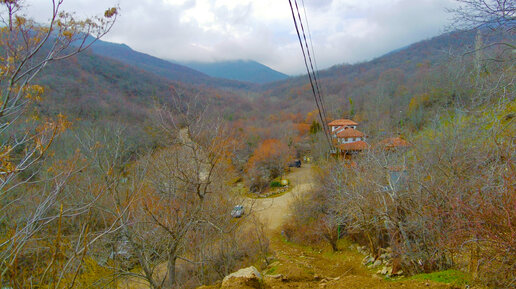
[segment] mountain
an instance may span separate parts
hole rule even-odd
[[[400,48],[394,50],[371,60],[353,64],[338,64],[326,69],[320,71],[319,76],[320,80],[333,83],[351,81],[366,78],[371,79],[378,78],[381,73],[390,69],[398,69],[402,71],[406,74],[411,74],[418,70],[421,64],[425,62],[431,65],[436,64],[455,53],[460,53],[469,48],[471,49],[476,37],[476,31],[461,31],[455,32],[447,33]],[[303,86],[308,80],[307,75],[301,75],[278,82],[265,85],[263,88],[267,90],[275,90],[287,85]],[[490,38],[485,40],[490,41]]]
[[[150,120],[153,113],[155,104],[170,104],[171,96],[177,93],[183,98],[197,97],[203,106],[209,102],[213,110],[223,115],[239,116],[249,110],[248,100],[229,90],[186,82],[175,81],[138,67],[110,58],[99,55],[91,51],[86,51],[70,58],[59,62],[50,63],[36,79],[35,83],[42,85],[45,89],[45,100],[38,109],[45,115],[54,115],[61,112],[71,117],[91,121],[111,121],[142,126],[143,123]],[[190,76],[195,75],[186,68],[185,73]],[[204,76],[210,81],[216,81]]]
[[[470,69],[477,56],[474,52],[477,31],[456,31],[415,43],[402,49],[391,52],[370,61],[354,64],[342,64],[320,71],[318,79],[324,96],[328,118],[353,118],[369,128],[371,135],[378,134],[402,123],[419,128],[440,108],[449,107],[458,101],[470,101],[469,89],[470,81],[464,74]],[[315,104],[307,75],[303,75],[285,80],[260,86],[263,98],[274,101],[274,108],[286,113],[303,114],[315,109]],[[484,43],[514,43],[514,36],[487,31],[482,31]],[[481,51],[480,57],[496,59],[504,55],[505,59],[510,58],[510,50],[494,46]],[[493,75],[504,66],[495,66],[496,61],[483,61],[485,71]],[[456,67],[466,67],[458,72]]]
[[[227,61],[210,63],[196,62],[184,62],[181,64],[206,74],[213,77],[229,79],[240,81],[256,83],[262,84],[286,79],[290,76],[287,75],[272,69],[258,62],[250,60],[238,60],[234,61]]]
[[[314,105],[306,76],[292,77],[271,83],[257,84],[213,77],[182,65],[176,64],[136,51],[125,45],[99,41],[93,45],[91,49],[68,60],[50,65],[38,80],[47,89],[49,106],[42,108],[50,113],[61,111],[68,112],[81,118],[120,118],[131,121],[145,119],[155,99],[162,101],[172,95],[171,86],[188,96],[200,96],[204,99],[212,99],[223,116],[233,119],[249,115],[250,111],[276,113],[280,111],[302,113],[313,110]],[[339,115],[351,97],[358,109],[371,106],[379,90],[391,99],[394,107],[398,104],[405,105],[413,93],[421,93],[423,83],[420,75],[431,73],[446,80],[439,68],[453,53],[460,56],[467,47],[472,47],[475,40],[476,32],[456,32],[446,34],[413,44],[405,48],[394,51],[371,61],[350,65],[344,64],[335,66],[320,72],[320,82],[328,103],[329,111]],[[214,64],[204,66],[219,67],[243,71],[252,67],[256,70],[268,71],[262,64],[250,61],[236,61],[222,65]],[[485,41],[490,42],[489,38],[485,36]]]
[[[250,88],[251,84],[237,81],[218,78],[213,77],[180,64],[174,63],[140,52],[136,51],[124,44],[119,44],[98,40],[89,48],[93,53],[98,55],[117,60],[121,62],[155,74],[170,80],[199,85],[204,85],[212,87],[221,87],[241,89],[245,89]]]

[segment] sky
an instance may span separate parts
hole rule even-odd
[[[255,60],[281,72],[291,75],[303,74],[305,68],[292,17],[288,0],[64,0],[63,10],[76,12],[76,17],[101,16],[106,8],[119,5],[120,15],[114,27],[103,40],[126,44],[135,50],[168,60],[210,62],[230,60]],[[297,0],[301,10],[304,2],[316,60],[320,69],[343,63],[351,64],[372,59],[388,52],[443,33],[452,16],[445,11],[455,4],[455,0]],[[25,0],[27,15],[42,23],[50,18],[51,0]]]

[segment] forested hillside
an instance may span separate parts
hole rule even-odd
[[[434,38],[419,42],[367,62],[351,65],[337,65],[318,74],[325,95],[331,117],[356,118],[360,121],[371,122],[372,134],[398,126],[404,120],[406,125],[410,124],[419,129],[432,113],[432,108],[454,104],[458,101],[467,102],[469,98],[460,96],[466,92],[468,84],[462,82],[468,73],[463,67],[472,66],[472,59],[487,51],[481,51],[475,54],[475,46],[506,41],[513,42],[514,36],[509,33],[493,32],[485,29],[480,32],[480,44],[475,44],[479,32],[472,30],[444,34]],[[265,96],[277,100],[280,108],[297,113],[312,104],[311,91],[306,77],[296,77],[283,82],[262,87]],[[411,114],[409,104],[415,104],[427,96],[426,110]],[[497,47],[490,50],[495,58],[501,54],[507,54],[507,47]],[[493,64],[487,62],[481,65]],[[495,64],[492,69],[498,69]]]
[[[203,85],[194,85],[189,82],[174,81],[137,67],[89,52],[85,52],[64,61],[50,64],[46,69],[46,73],[41,75],[36,81],[47,89],[47,95],[46,99],[49,112],[54,113],[65,111],[74,116],[88,119],[119,118],[124,121],[135,122],[144,120],[146,114],[155,103],[164,103],[176,92],[187,97],[197,96],[204,101],[208,102],[213,99],[211,103],[217,107],[217,111],[229,113],[228,109],[222,104],[230,103],[234,104],[238,111],[249,111],[249,103],[246,107],[247,100],[232,92]]]

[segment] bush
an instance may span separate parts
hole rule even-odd
[[[284,172],[293,156],[293,151],[287,144],[277,139],[266,139],[256,148],[248,162],[246,168],[247,182],[252,191],[258,191],[265,188],[265,187],[271,183],[268,183],[278,177]]]
[[[273,181],[270,183],[270,187],[273,188],[283,187],[285,185],[282,185],[280,181]]]

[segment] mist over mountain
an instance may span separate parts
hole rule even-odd
[[[184,65],[213,77],[249,82],[262,84],[286,79],[290,76],[287,75],[272,69],[258,62],[250,60],[236,60],[234,61],[226,61],[209,63],[199,62],[178,62]]]

